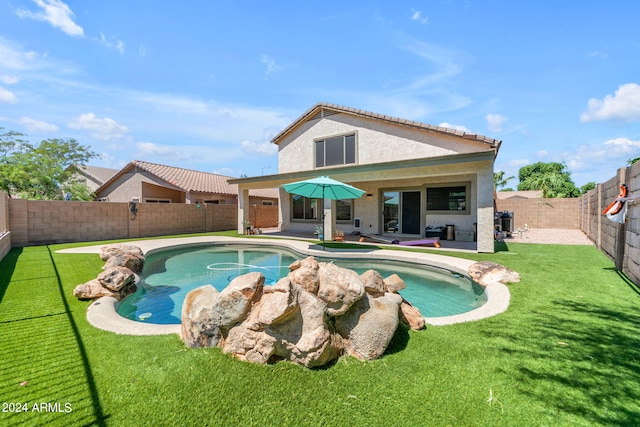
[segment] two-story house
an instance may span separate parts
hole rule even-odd
[[[318,103],[274,137],[272,142],[278,146],[278,174],[229,180],[239,188],[239,207],[238,230],[242,232],[242,223],[248,217],[249,190],[280,187],[279,221],[283,230],[312,233],[325,215],[325,236],[331,236],[336,229],[349,233],[356,232],[394,236],[424,237],[429,226],[454,225],[455,229],[474,232],[478,252],[494,252],[494,202],[493,167],[501,141],[479,135],[330,104]],[[323,175],[367,191],[360,199],[334,201],[310,199],[286,193],[281,185]]]

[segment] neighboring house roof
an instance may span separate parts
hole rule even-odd
[[[498,140],[474,133],[469,133],[449,128],[427,124],[419,122],[352,108],[322,102],[316,104],[273,138],[271,142],[278,145],[283,137],[284,137],[300,125],[308,121],[323,118],[335,114],[342,113],[389,122],[398,125],[405,126],[427,130],[460,137],[467,139],[485,143],[489,145],[496,150],[496,155],[502,141]]]
[[[99,184],[103,184],[116,174],[119,170],[115,169],[101,167],[84,165],[74,165],[73,167],[81,174],[86,176],[90,178],[94,181]]]
[[[206,193],[215,194],[238,195],[238,188],[236,184],[230,184],[226,181],[233,178],[233,177],[170,166],[136,160],[128,164],[108,181],[104,183],[98,191],[107,186],[121,176],[133,169],[137,168],[155,176],[177,188],[183,191],[193,193]],[[250,196],[273,198],[278,198],[278,189],[262,189],[250,191]]]
[[[542,190],[528,190],[526,191],[501,191],[496,193],[496,197],[500,200],[504,200],[514,198],[529,199],[533,199],[542,198],[542,194],[543,194]]]

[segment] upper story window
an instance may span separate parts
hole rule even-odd
[[[341,136],[333,137],[320,140],[316,140],[315,144],[316,162],[316,168],[337,165],[352,164],[356,162],[355,147],[355,134],[350,134]]]

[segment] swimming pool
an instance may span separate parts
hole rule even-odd
[[[223,290],[231,280],[239,275],[254,271],[262,272],[265,276],[265,285],[273,284],[289,272],[288,267],[292,262],[305,256],[281,247],[271,246],[251,246],[239,244],[185,246],[156,250],[149,253],[136,292],[117,305],[117,313],[128,319],[158,324],[180,324],[182,302],[189,291],[209,283],[219,290]],[[466,276],[446,269],[408,263],[378,260],[333,258],[324,256],[318,260],[324,262],[333,262],[340,266],[362,273],[370,269],[376,270],[384,277],[396,273],[406,282],[407,288],[399,293],[420,310],[424,317],[450,316],[468,312],[484,305],[488,299],[483,289]]]

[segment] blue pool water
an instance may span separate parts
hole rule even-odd
[[[288,266],[294,261],[305,257],[281,248],[237,245],[208,245],[180,247],[151,252],[147,257],[137,291],[118,305],[117,313],[132,320],[161,324],[180,324],[182,302],[189,291],[209,283],[221,292],[234,277],[258,270],[265,275],[265,285],[273,284],[289,273]],[[420,310],[424,317],[438,317],[464,313],[481,306],[487,301],[482,288],[466,277],[443,269],[432,268],[412,264],[363,259],[353,260],[330,259],[322,257],[321,262],[333,261],[338,265],[362,273],[370,269],[376,270],[384,277],[396,273],[404,280],[408,287],[399,293]]]

